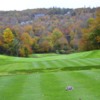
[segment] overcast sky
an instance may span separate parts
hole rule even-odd
[[[88,7],[100,7],[100,0],[0,0],[0,10],[22,10],[26,9],[41,8],[47,8],[54,7],[69,8],[76,8],[85,7],[83,6]]]

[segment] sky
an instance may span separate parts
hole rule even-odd
[[[9,10],[23,10],[27,9],[42,8],[50,8],[54,7],[69,8],[75,8],[88,7],[92,7],[90,8],[96,7],[100,7],[100,0],[0,0],[0,10],[8,11]]]

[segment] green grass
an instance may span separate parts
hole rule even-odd
[[[54,54],[35,54],[31,55],[31,58],[26,58],[12,57],[0,55],[0,100],[99,100],[100,98],[100,50],[96,50],[94,51],[93,51],[78,53],[66,55]],[[67,91],[65,90],[66,86],[70,86],[69,85],[73,86],[75,88],[71,91]]]
[[[39,73],[36,73],[28,75],[22,75],[10,76],[0,77],[0,100],[79,100],[80,97],[83,100],[99,100],[100,98],[100,69],[99,71],[93,70],[95,71],[91,70],[93,71],[80,71],[58,72]],[[71,91],[67,91],[66,92],[65,87],[69,85],[70,85],[74,87],[75,88]]]
[[[87,52],[79,53],[78,53],[66,55],[54,54],[33,54],[36,55],[40,56],[37,58],[20,58],[16,57],[2,56],[1,54],[0,59],[0,73],[1,75],[4,74],[21,73],[28,72],[28,73],[37,72],[51,71],[60,70],[80,70],[84,69],[82,70],[92,69],[94,68],[99,69],[100,67],[100,51],[98,50],[94,51]]]

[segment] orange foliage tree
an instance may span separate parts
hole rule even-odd
[[[96,49],[100,49],[100,10],[98,10],[96,14],[96,18],[92,19],[94,18],[91,18],[88,20],[89,24],[88,22],[88,27],[87,28],[83,30],[83,37],[80,43],[80,49],[83,50],[89,50]]]
[[[19,49],[20,55],[21,56],[26,56],[27,57],[31,52],[32,54],[32,48],[31,47],[34,41],[31,36],[27,33],[23,33],[21,37],[21,45]]]

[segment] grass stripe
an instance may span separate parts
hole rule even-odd
[[[80,72],[68,72],[70,73],[66,72],[64,73],[60,72],[56,74],[58,75],[56,76],[58,76],[60,81],[61,81],[62,86],[65,86],[63,88],[69,85],[73,86],[74,88],[74,90],[70,92],[68,92],[68,98],[66,99],[71,100],[78,100],[78,98],[81,98],[83,100],[98,100],[100,97],[100,95],[97,95],[100,93],[98,91],[91,91],[95,89],[96,90],[100,87],[100,86],[95,86],[93,84],[97,85],[99,85],[93,80],[95,79],[88,79],[90,78],[86,76],[88,75],[85,75]],[[90,84],[92,81],[93,83],[92,85]]]
[[[45,75],[46,74],[41,74],[41,86],[42,92],[44,95],[44,100],[62,100],[62,96],[63,98],[63,100],[66,100],[66,96],[65,98],[62,92],[63,90],[62,91],[62,86],[60,85],[58,80],[54,73],[48,73]]]
[[[36,74],[28,75],[28,76],[26,80],[23,85],[22,92],[21,92],[19,97],[18,100],[44,100],[44,96],[41,89],[41,84],[40,83],[41,79],[41,75],[38,73],[34,73]]]
[[[47,61],[43,61],[42,63],[43,63],[45,68],[51,68],[52,65]]]
[[[41,66],[37,63],[39,62],[32,62],[33,66],[33,68],[39,68]]]
[[[0,100],[18,100],[18,98],[17,98],[20,94],[22,90],[23,84],[26,78],[27,77],[18,76],[20,77],[11,77],[13,78],[9,80],[7,86],[6,84],[5,88],[3,88],[2,92],[0,94]],[[9,79],[9,77],[7,78]]]

